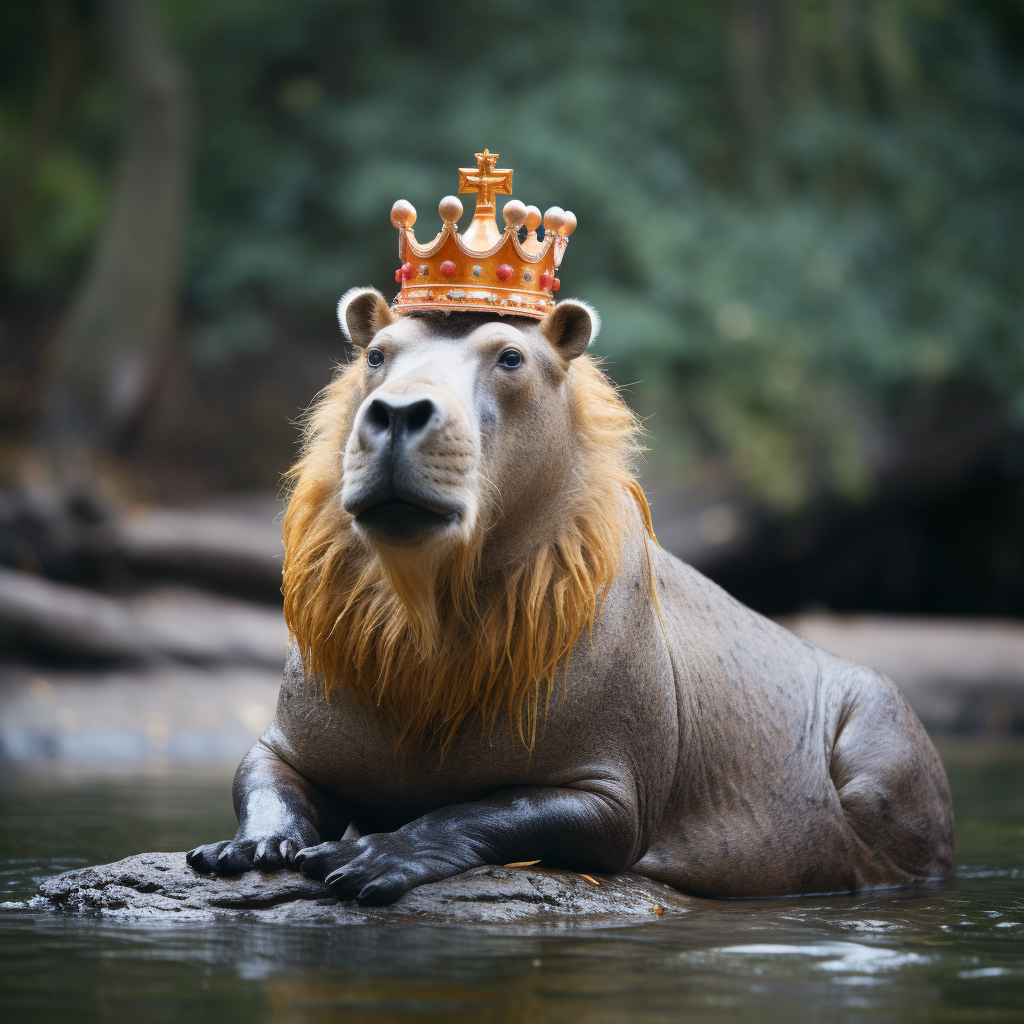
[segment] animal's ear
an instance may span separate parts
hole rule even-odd
[[[378,332],[385,327],[395,322],[395,318],[391,312],[382,294],[372,287],[357,287],[351,289],[343,295],[338,304],[337,313],[341,329],[350,342],[360,348],[366,348]]]
[[[600,319],[596,311],[586,303],[575,299],[567,299],[558,303],[541,324],[541,331],[565,360],[572,360],[582,354],[597,335],[600,328]]]

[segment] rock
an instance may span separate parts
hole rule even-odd
[[[210,921],[229,917],[278,922],[350,924],[385,922],[469,923],[554,926],[583,923],[602,924],[651,921],[661,916],[685,914],[701,902],[637,874],[591,876],[599,885],[574,872],[538,868],[480,867],[443,881],[417,887],[389,907],[366,907],[337,901],[325,885],[290,871],[267,874],[253,871],[230,879],[199,874],[186,865],[184,853],[145,853],[110,864],[69,871],[43,881],[32,905],[71,914],[98,914],[105,918],[196,921]]]

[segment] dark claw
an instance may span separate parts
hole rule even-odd
[[[269,872],[280,870],[285,862],[282,856],[277,842],[272,838],[270,840],[261,838],[256,847],[254,861],[254,865],[264,871]]]
[[[278,848],[278,852],[282,860],[286,866],[292,867],[296,856],[300,848],[299,843],[292,839],[286,838],[281,841]]]
[[[355,841],[330,841],[314,846],[301,849],[296,852],[292,861],[293,868],[314,879],[323,880],[329,873],[346,865],[359,851]]]
[[[356,898],[360,904],[370,906],[381,906],[393,903],[413,886],[401,875],[385,875],[366,884],[359,892]]]
[[[295,840],[278,836],[270,836],[259,841],[256,847],[253,865],[266,872],[273,872],[292,866],[295,856],[299,850],[299,845]]]
[[[215,862],[214,870],[220,875],[232,875],[239,874],[252,869],[254,856],[257,844],[252,840],[240,841],[242,842],[233,841],[220,853]]]
[[[343,882],[346,876],[347,866],[344,866],[329,873],[324,879],[325,884],[332,886]]]
[[[197,871],[208,873],[213,872],[218,859],[224,849],[229,846],[232,840],[226,840],[215,843],[202,845],[186,853],[186,862]]]
[[[324,880],[338,899],[345,901],[355,899],[366,883],[365,874],[361,871],[352,869],[350,864],[331,872]]]

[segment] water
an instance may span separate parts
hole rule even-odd
[[[115,925],[21,910],[0,911],[0,1012],[4,1021],[176,1020],[229,1022],[422,1021],[524,1022],[801,1021],[1024,1022],[1024,741],[967,740],[942,744],[956,803],[960,870],[955,884],[922,892],[889,892],[868,897],[724,902],[680,920],[663,919],[629,927],[527,935],[468,927],[384,926],[330,928],[259,925]],[[147,849],[182,849],[233,831],[227,776],[177,772],[166,776],[77,780],[72,777],[9,775],[0,783],[0,899],[20,901],[33,893],[37,879],[67,868],[112,860]]]

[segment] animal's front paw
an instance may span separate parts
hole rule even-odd
[[[223,875],[239,874],[255,868],[264,871],[275,871],[291,865],[299,849],[299,843],[293,839],[282,835],[273,835],[257,839],[234,839],[204,845],[191,850],[186,856],[187,862],[198,871]]]
[[[355,899],[364,904],[381,905],[393,902],[410,889],[425,882],[441,880],[464,870],[468,865],[459,864],[439,851],[419,844],[409,836],[396,832],[370,834],[356,840],[325,843],[299,851],[295,859],[295,866],[312,877],[323,879],[341,901]]]

